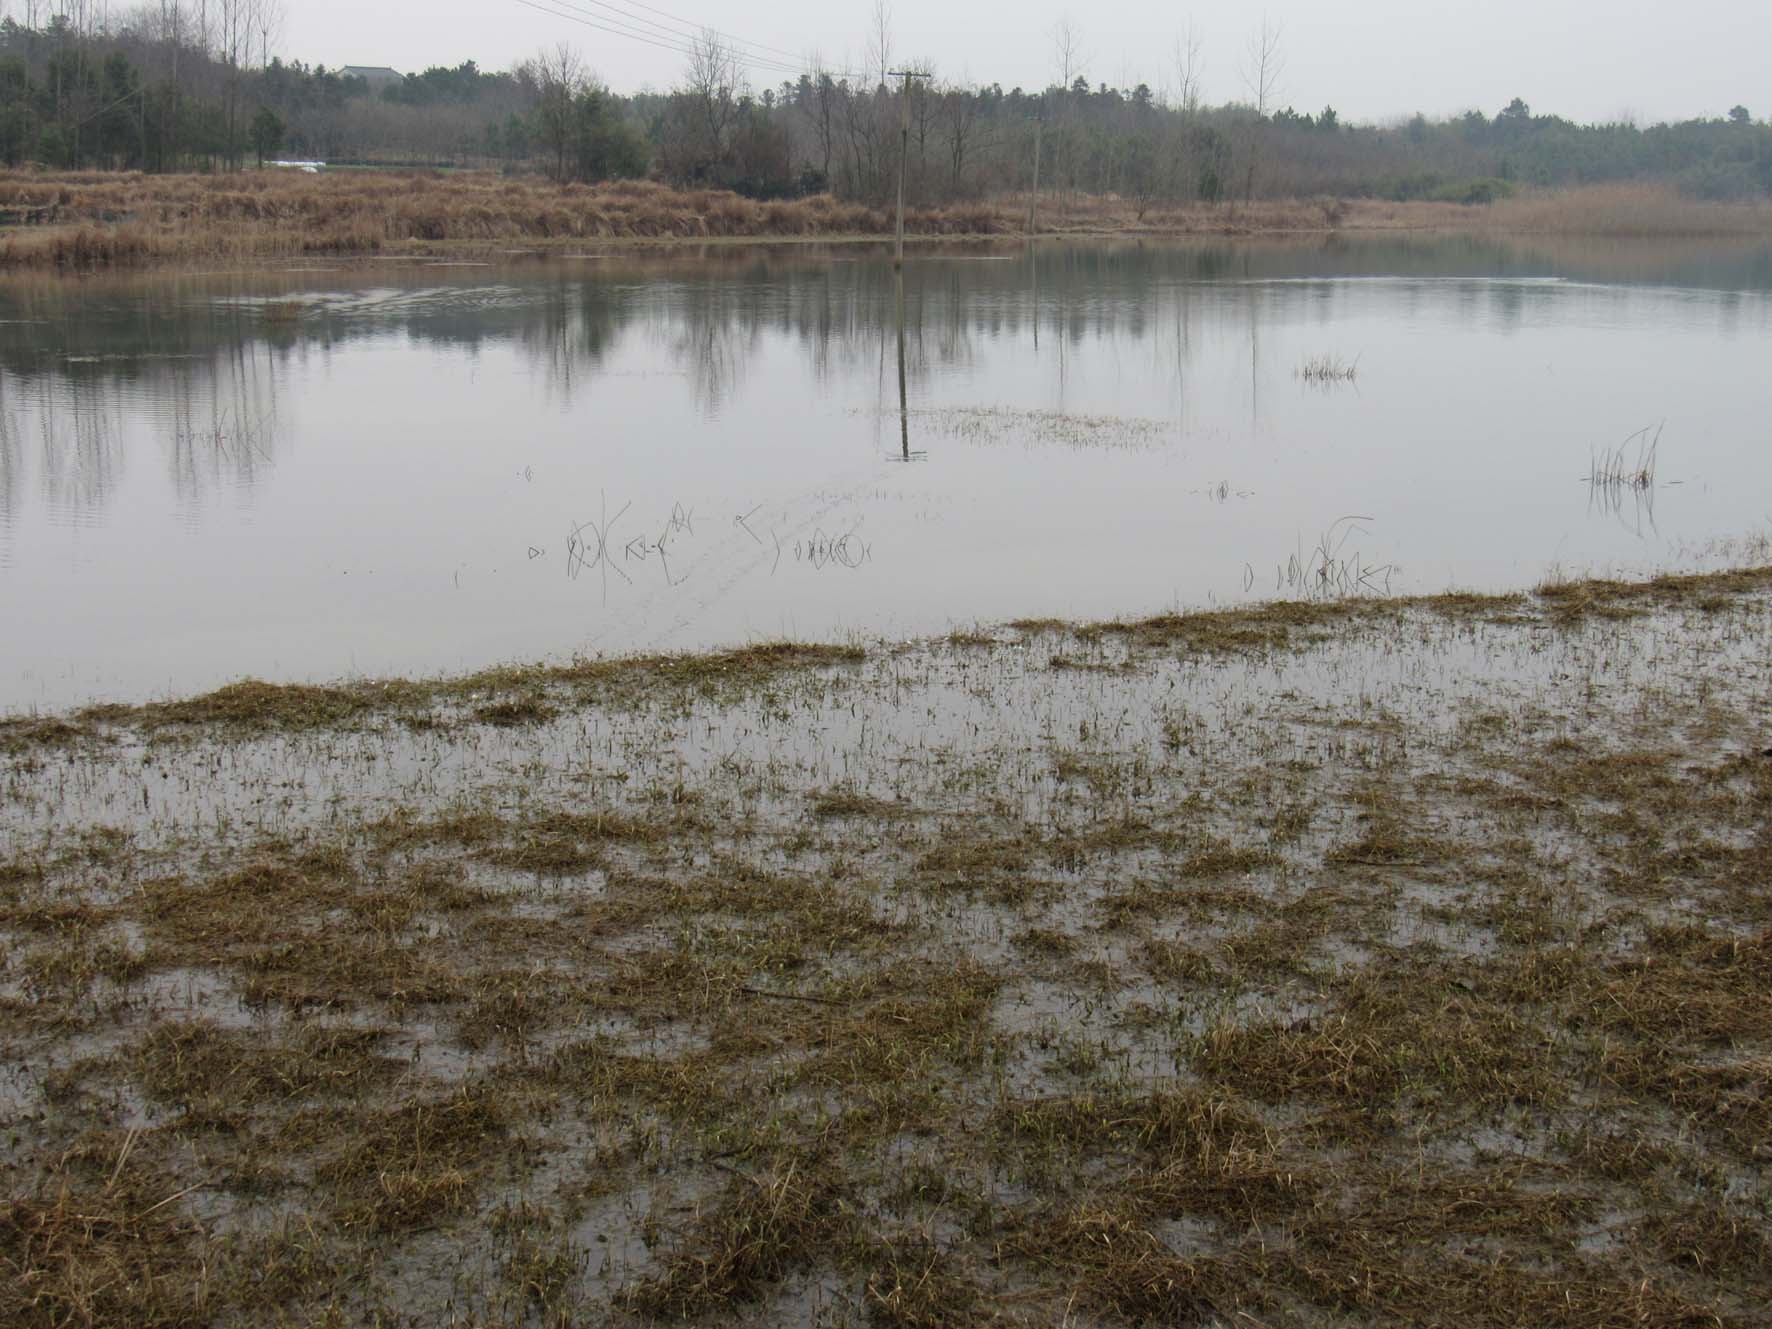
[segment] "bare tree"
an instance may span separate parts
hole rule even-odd
[[[230,165],[238,165],[243,150],[243,136],[240,131],[240,105],[243,70],[249,62],[255,33],[255,16],[256,0],[213,0],[215,25],[216,53],[223,67],[224,77],[223,99],[225,134],[224,156]]]
[[[1151,187],[1160,195],[1167,195],[1181,201],[1189,200],[1196,191],[1192,141],[1203,98],[1203,40],[1195,21],[1190,19],[1175,41],[1172,56],[1174,83],[1172,106],[1174,114],[1165,124],[1163,158],[1155,167]]]
[[[700,148],[712,159],[722,156],[729,145],[740,101],[747,91],[743,70],[734,47],[712,29],[704,29],[691,43],[684,92],[692,109],[695,135],[701,140]]]
[[[892,18],[891,11],[885,0],[875,0],[869,27],[866,56],[868,73],[877,87],[885,85],[893,57],[891,25]]]
[[[815,54],[808,62],[811,72],[806,81],[808,95],[801,101],[800,110],[810,123],[811,133],[820,161],[820,170],[828,189],[835,143],[840,89],[820,58]]]
[[[1245,158],[1245,207],[1251,202],[1267,117],[1277,97],[1285,62],[1282,44],[1282,29],[1264,14],[1260,26],[1250,37],[1243,71],[1243,80],[1253,100],[1254,122],[1249,127]]]
[[[973,143],[979,102],[969,89],[962,87],[949,87],[942,92],[941,99],[944,127],[944,141],[950,169],[949,193],[956,196],[960,193],[962,178]]]
[[[1260,26],[1250,35],[1242,77],[1252,98],[1258,117],[1266,118],[1277,98],[1285,61],[1282,43],[1283,29],[1264,14]]]
[[[1081,33],[1068,15],[1059,19],[1051,29],[1050,36],[1053,47],[1054,66],[1061,87],[1069,91],[1075,78],[1081,75],[1087,66],[1088,60]]]
[[[1176,78],[1175,108],[1185,117],[1192,117],[1197,114],[1201,103],[1203,62],[1202,57],[1203,41],[1192,19],[1176,40],[1173,59]]]
[[[252,0],[252,28],[258,44],[258,67],[262,69],[270,64],[270,47],[281,38],[285,17],[284,0]]]
[[[923,72],[923,76],[908,80],[905,92],[909,101],[910,139],[915,146],[916,172],[916,188],[919,193],[926,191],[929,174],[928,157],[930,143],[934,136],[940,108],[939,96],[934,87],[934,60],[925,58],[914,63],[913,67]]]
[[[569,43],[560,42],[551,50],[544,49],[528,65],[526,70],[539,92],[536,113],[539,136],[554,158],[556,179],[565,181],[568,171],[568,159],[573,139],[575,103],[588,77],[581,56]]]

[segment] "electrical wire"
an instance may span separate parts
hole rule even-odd
[[[711,27],[676,18],[637,0],[628,0],[622,4],[612,3],[608,0],[561,0],[575,8],[588,4],[618,15],[623,22],[640,24],[657,30],[678,40],[693,40],[707,34],[718,38],[734,49],[736,54],[749,61],[794,69],[804,69],[807,63],[802,56],[727,33]],[[666,25],[633,13],[630,7],[660,15],[688,32],[680,32]],[[754,57],[740,49],[745,46],[766,54]]]
[[[515,0],[520,5],[590,28],[692,58],[698,51],[693,41],[704,32],[725,41],[735,60],[747,68],[766,73],[798,76],[815,73],[838,77],[861,77],[856,71],[815,69],[799,57],[790,57],[793,63],[743,50],[740,46],[752,46],[764,51],[780,51],[761,43],[751,42],[711,28],[702,28],[634,0],[633,4],[694,30],[680,33],[661,24],[629,12],[608,0]],[[585,3],[610,12],[610,16],[584,10]],[[643,25],[654,29],[649,32],[631,25]]]

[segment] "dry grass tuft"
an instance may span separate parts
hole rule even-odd
[[[501,1152],[507,1113],[504,1104],[491,1092],[471,1086],[442,1101],[411,1101],[395,1108],[348,1112],[323,1109],[296,1116],[284,1131],[291,1144],[341,1142],[316,1168],[317,1180],[333,1188],[335,1217],[344,1231],[383,1235],[407,1231],[470,1212],[480,1179]]]
[[[954,1274],[951,1261],[943,1256],[928,1239],[921,1236],[871,1243],[874,1264],[863,1285],[869,1322],[881,1329],[969,1329],[1003,1322],[1001,1316],[988,1306],[977,1287]]]
[[[815,1253],[831,1240],[833,1226],[842,1221],[831,1179],[807,1161],[782,1157],[769,1160],[758,1173],[740,1173],[708,1210],[700,1214],[681,1244],[665,1258],[662,1272],[624,1286],[617,1299],[622,1308],[663,1319],[686,1320],[738,1303],[754,1301],[792,1272],[806,1266]]]
[[[180,1187],[157,1177],[133,1158],[141,1137],[132,1131],[120,1139],[85,1144],[60,1163],[32,1195],[15,1195],[0,1211],[0,1322],[22,1329],[66,1329],[70,1326],[140,1326],[144,1329],[177,1329],[204,1324],[207,1269],[200,1229],[179,1214]]]

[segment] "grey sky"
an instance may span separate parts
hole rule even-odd
[[[1311,112],[1332,103],[1345,118],[1388,121],[1419,109],[1434,115],[1478,107],[1491,114],[1517,94],[1540,110],[1589,121],[1633,116],[1641,122],[1722,113],[1743,102],[1760,118],[1772,114],[1772,6],[1760,0],[1691,0],[1679,5],[1633,0],[1495,0],[1482,4],[1441,4],[1428,0],[1275,0],[1265,11],[1284,34],[1280,101]],[[891,7],[895,54],[932,65],[946,78],[1032,88],[1056,77],[1052,27],[1067,15],[1082,38],[1089,80],[1122,85],[1173,83],[1172,47],[1190,15],[1202,40],[1206,100],[1216,103],[1245,93],[1240,74],[1262,8],[1229,0],[1210,0],[1188,7],[1149,0],[1105,0],[1044,8],[947,0],[897,0]],[[577,46],[604,80],[619,91],[670,87],[681,75],[682,55],[527,8],[517,0],[441,0],[375,5],[356,0],[287,0],[284,50],[313,64],[386,64],[407,71],[474,58],[486,69],[504,68],[561,39]],[[669,30],[678,18],[805,58],[817,50],[830,65],[860,65],[872,11],[870,0],[781,0],[764,7],[723,0],[643,0],[602,0]],[[592,0],[533,0],[564,14],[622,22]],[[752,73],[753,87],[773,86],[786,72],[760,68]]]

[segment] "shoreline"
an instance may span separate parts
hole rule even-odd
[[[777,674],[846,664],[953,643],[993,648],[1051,632],[1083,642],[1118,640],[1160,643],[1208,655],[1245,653],[1314,641],[1329,632],[1400,621],[1411,614],[1449,621],[1499,619],[1548,627],[1566,626],[1590,615],[1622,617],[1718,595],[1772,588],[1772,564],[1750,564],[1699,572],[1657,574],[1630,581],[1607,578],[1552,579],[1530,589],[1276,600],[1095,621],[1021,619],[924,638],[840,643],[776,640],[688,651],[619,653],[551,662],[502,662],[469,671],[312,681],[271,682],[246,675],[207,692],[132,702],[98,701],[61,708],[0,709],[0,753],[88,737],[108,726],[150,732],[214,723],[243,733],[326,727],[477,701],[556,713],[565,702],[543,698],[556,690],[579,704],[613,697],[631,701],[652,686],[723,691],[768,681]]]

